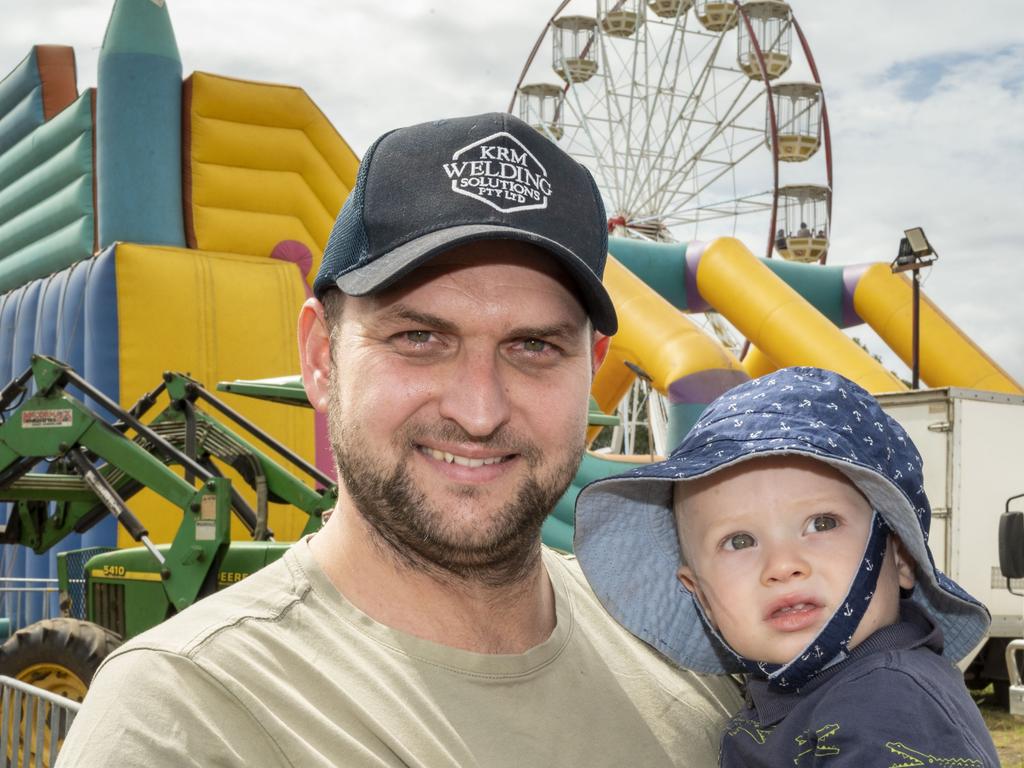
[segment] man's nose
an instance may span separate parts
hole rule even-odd
[[[502,373],[500,361],[495,353],[484,350],[475,351],[466,349],[460,353],[458,362],[446,383],[440,399],[440,415],[457,423],[469,434],[475,437],[487,437],[508,421],[510,414],[510,398],[507,389],[508,384]]]
[[[762,573],[762,583],[769,584],[784,583],[794,579],[799,579],[808,576],[810,572],[810,564],[797,544],[792,542],[776,542],[766,543],[762,542],[764,554],[764,563]]]

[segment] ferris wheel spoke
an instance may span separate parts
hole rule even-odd
[[[643,135],[643,141],[639,149],[641,155],[648,158],[646,172],[634,175],[624,197],[628,200],[635,200],[641,185],[656,183],[652,180],[660,176],[660,169],[666,155],[671,150],[672,132],[666,129],[676,104],[680,71],[679,66],[673,66],[673,61],[681,55],[683,36],[680,31],[685,25],[686,16],[682,17],[677,16],[666,42],[660,49],[655,48],[655,61],[649,63],[648,70],[653,66],[659,74],[654,93],[645,100],[646,129]],[[659,143],[658,148],[652,152],[649,148],[652,143]],[[650,35],[645,35],[645,42],[650,47]],[[669,98],[657,98],[666,92]],[[666,86],[666,79],[670,79],[670,84]],[[684,23],[680,27],[680,17]]]
[[[615,182],[613,189],[618,190],[624,189],[625,180],[628,175],[628,169],[625,162],[626,158],[616,140],[616,135],[623,125],[628,124],[626,115],[623,111],[623,100],[619,97],[617,84],[613,79],[612,66],[605,66],[601,74],[601,79],[604,84],[605,102],[611,108],[610,112],[613,119],[609,124],[609,128],[605,150],[611,158],[611,166],[614,172]],[[610,50],[612,46],[605,36],[599,35],[602,57],[605,62],[611,61]],[[621,206],[623,201],[620,199],[612,201]],[[632,101],[626,98],[627,105]]]
[[[747,203],[752,200],[761,200],[767,195],[770,200],[770,193],[763,193],[759,192],[739,197],[722,194],[711,194],[712,201],[666,211],[664,219],[671,224],[697,224],[710,218],[720,218],[716,216],[710,217],[702,214],[710,210],[729,210],[731,215],[736,216],[753,211]],[[691,200],[709,197],[704,191],[714,191],[713,182],[717,179],[707,179],[702,189],[690,197]],[[730,172],[726,167],[721,175]]]
[[[678,169],[665,179],[659,191],[660,195],[656,200],[646,200],[641,204],[646,205],[654,203],[664,206],[664,198],[686,194],[683,204],[703,190],[707,185],[697,185],[691,192],[683,189],[686,180],[693,177],[698,164],[709,162],[709,152],[715,141],[754,105],[760,100],[760,93],[756,94],[734,114],[734,108],[748,86],[746,83],[742,90],[738,93],[727,111],[729,122],[715,123],[713,129],[709,131],[702,144],[694,149],[687,159]]]
[[[674,223],[685,224],[695,223],[699,221],[710,221],[730,217],[737,217],[764,212],[771,209],[770,199],[772,195],[771,191],[767,190],[759,193],[754,193],[734,200],[710,203],[678,211],[670,218]],[[733,207],[725,207],[725,203],[729,204]]]
[[[587,155],[587,159],[592,160],[589,164],[597,177],[599,188],[605,191],[605,195],[610,190],[616,189],[615,180],[611,173],[611,169],[604,159],[603,151],[606,142],[599,141],[596,135],[596,128],[600,125],[599,121],[591,119],[585,119],[585,111],[580,99],[580,92],[571,87],[566,94],[568,98],[571,94],[572,100],[568,102],[570,108],[577,120],[576,131],[582,131],[586,137],[586,144],[594,150],[592,154]]]

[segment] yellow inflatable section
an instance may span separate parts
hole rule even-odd
[[[905,390],[906,386],[756,258],[739,240],[721,237],[708,245],[701,258],[697,273],[698,290],[703,298],[725,316],[768,360],[758,355],[749,372],[755,375],[771,368],[769,361],[783,365],[811,365],[834,370],[874,393]]]
[[[626,362],[638,366],[652,377],[652,387],[669,397],[671,407],[694,408],[693,419],[713,397],[747,378],[738,360],[723,346],[702,331],[686,316],[609,254],[604,275],[604,283],[615,305],[619,320],[619,330],[613,338],[608,355],[593,383],[592,394],[603,411],[612,412],[636,377]],[[700,379],[703,386],[695,388],[685,386],[693,377]],[[592,438],[599,428],[592,430]]]
[[[155,246],[117,244],[114,259],[120,401],[127,406],[160,383],[163,370],[185,371],[211,389],[220,380],[270,377],[299,367],[294,335],[295,319],[307,293],[293,265],[268,258]],[[314,426],[307,410],[285,407],[255,399],[215,393],[232,407],[312,463],[314,448]],[[180,522],[180,513],[149,491],[144,491],[134,498],[131,506],[149,528],[153,541],[170,541]],[[270,505],[270,525],[279,540],[290,541],[299,537],[307,517],[289,505]],[[231,473],[234,484],[255,505],[255,497],[244,483]],[[123,531],[119,531],[119,547],[135,544]],[[249,538],[236,520],[232,538]]]
[[[1015,394],[1024,394],[1018,384],[922,293],[920,305],[920,345],[919,354],[921,379],[931,387],[955,386]],[[908,366],[912,365],[912,286],[906,276],[893,274],[887,264],[878,263],[869,267],[861,277],[854,293],[854,309]]]
[[[314,257],[309,282],[313,279],[337,212],[355,182],[359,159],[302,88],[258,83],[196,72],[185,81],[183,112],[185,124],[183,146],[186,239],[190,248],[268,257],[279,241],[292,240],[304,244]]]
[[[690,374],[711,370],[726,370],[735,372],[743,378],[740,362],[723,346],[704,333],[685,315],[660,296],[609,254],[606,265],[604,283],[614,303],[619,319],[619,330],[613,338],[608,357],[595,378],[592,393],[603,411],[610,412],[626,393],[636,375],[623,363],[629,360],[651,375],[653,387],[665,395],[672,383]]]

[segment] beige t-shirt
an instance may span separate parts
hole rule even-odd
[[[374,621],[345,600],[315,563],[306,541],[300,541],[279,560],[235,586],[210,597],[119,649],[101,667],[61,752],[58,766],[77,768],[215,766],[416,766],[421,768],[531,766],[644,766],[715,766],[724,720],[742,703],[732,682],[675,669],[611,621],[591,593],[574,559],[545,550],[544,559],[555,592],[557,625],[549,640],[521,655],[487,655],[449,648],[399,632]]]

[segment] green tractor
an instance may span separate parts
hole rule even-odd
[[[127,549],[66,551],[57,555],[61,617],[39,621],[16,631],[0,648],[0,673],[81,702],[100,662],[123,641],[154,626],[203,597],[241,579],[281,556],[289,544],[276,542],[268,524],[268,501],[290,504],[309,515],[303,534],[317,530],[338,496],[334,481],[252,424],[185,374],[165,373],[163,382],[126,411],[55,358],[35,356],[29,368],[0,391],[0,501],[14,502],[5,526],[0,526],[0,544],[24,546],[43,554],[72,534],[86,531],[110,514],[140,546]],[[171,543],[157,545],[125,502],[147,487],[181,510],[182,520]],[[229,391],[304,404],[305,393],[295,383],[230,385]],[[256,492],[255,508],[233,487],[223,468],[232,467]],[[230,516],[237,516],[253,541],[230,541]],[[73,387],[112,417],[106,420],[67,388]],[[169,402],[153,419],[141,421],[164,393]],[[305,479],[298,477],[269,456],[269,450],[286,459]],[[36,471],[45,462],[46,472]]]

